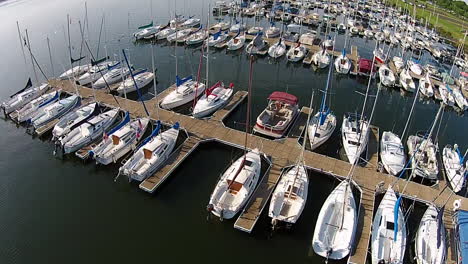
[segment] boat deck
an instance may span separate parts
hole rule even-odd
[[[280,140],[272,140],[250,134],[247,147],[251,149],[258,148],[272,160],[272,169],[267,178],[267,185],[260,184],[262,195],[254,195],[245,212],[252,213],[248,216],[249,221],[242,222],[248,217],[240,218],[238,226],[244,226],[248,231],[251,222],[258,218],[262,210],[258,210],[266,205],[269,196],[279,178],[280,169],[294,164],[301,151],[301,146],[298,142],[297,137],[290,137]],[[244,132],[226,127],[217,119],[199,120],[185,115],[162,109],[156,112],[157,101],[166,93],[160,93],[158,97],[144,102],[149,110],[151,119],[159,119],[165,123],[172,123],[179,122],[183,128],[194,138],[186,142],[185,149],[187,153],[197,144],[193,139],[207,140],[215,139],[228,144],[240,146],[244,145],[245,136]],[[402,190],[406,184],[405,196],[411,199],[430,201],[437,197],[435,203],[440,206],[446,202],[450,206],[456,199],[467,200],[459,195],[451,195],[452,191],[448,188],[444,188],[446,183],[445,181],[430,187],[415,182],[395,181],[395,177],[375,170],[375,168],[357,167],[356,168],[352,179],[364,190],[374,191],[378,184],[388,185],[392,184],[397,192]],[[352,165],[347,162],[313,152],[307,151],[304,154],[305,165],[319,172],[330,173],[346,177]],[[123,107],[130,112],[132,116],[146,116],[143,106],[140,102],[133,101],[118,97],[114,97],[103,90],[97,90],[96,95],[96,100],[110,106],[117,107]],[[367,254],[367,246],[361,246],[366,244],[368,240],[368,227],[358,231],[356,239],[358,248],[351,258],[358,258],[359,254]],[[54,87],[59,88],[70,93],[74,93],[75,89],[71,82],[51,80],[50,84]],[[89,88],[78,86],[77,89],[82,97],[92,97],[93,91]],[[362,216],[372,219],[372,206],[367,207],[363,205]],[[181,155],[185,157],[189,154],[179,155],[174,164],[183,162]],[[461,202],[461,209],[468,210],[468,202]],[[364,193],[363,197],[372,197],[372,193],[368,195]],[[311,177],[321,177],[318,172]],[[168,175],[169,170],[161,175]],[[371,222],[364,222],[365,227]],[[451,208],[447,208],[446,212],[450,212]],[[147,189],[154,188],[148,185]],[[256,197],[262,197],[258,201]],[[360,261],[356,263],[364,263]]]

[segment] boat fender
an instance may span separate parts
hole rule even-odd
[[[454,201],[453,204],[453,211],[456,211],[460,208],[461,204],[461,199],[458,199]]]

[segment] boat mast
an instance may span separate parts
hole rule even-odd
[[[50,63],[51,64],[52,76],[55,76],[55,73],[53,63],[51,52],[50,45],[50,41],[47,35],[46,39],[48,48]]]
[[[34,60],[33,56],[29,39],[28,30],[26,29],[25,28],[26,38],[28,48],[31,58],[31,62],[34,74],[36,80],[36,84],[39,84],[39,81],[35,67]]]
[[[206,84],[205,89],[207,90],[209,86],[209,50],[208,39],[206,42]],[[208,6],[208,15],[206,27],[206,32],[208,37],[209,37],[209,33],[208,29],[211,27],[209,25],[210,21],[210,3]]]
[[[27,66],[26,58],[23,45],[24,45],[19,26],[19,22],[17,20],[16,25],[17,23],[17,28],[18,36],[20,43],[20,45],[22,52],[25,66]]]
[[[159,112],[159,103],[157,103],[157,89],[156,74],[155,67],[154,50],[155,40],[152,40],[151,45],[152,64],[152,73],[154,74],[153,77],[154,99],[155,97],[156,99],[156,106],[155,104],[156,111],[156,115],[158,120],[160,119]]]

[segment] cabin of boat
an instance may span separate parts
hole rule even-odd
[[[283,92],[274,92],[268,97],[269,101],[267,108],[258,116],[255,127],[253,131],[270,137],[279,138],[283,136],[286,131],[293,122],[299,113],[298,108],[298,100],[296,96]]]

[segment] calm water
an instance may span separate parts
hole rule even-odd
[[[70,158],[59,160],[52,156],[52,143],[48,140],[33,139],[10,121],[1,121],[0,155],[0,263],[29,263],[33,261],[41,263],[128,262],[156,261],[169,262],[191,261],[213,263],[221,261],[232,263],[244,262],[249,263],[288,261],[292,263],[323,263],[322,259],[309,252],[312,235],[319,209],[329,193],[338,182],[334,179],[310,173],[311,183],[308,202],[303,215],[292,231],[277,233],[270,239],[269,220],[264,214],[251,235],[233,229],[233,221],[207,221],[205,207],[218,177],[231,160],[238,157],[238,151],[218,144],[204,145],[191,156],[153,196],[139,190],[137,186],[124,181],[112,182],[119,166],[99,167]],[[27,27],[33,52],[48,77],[54,75],[50,64],[46,38],[50,39],[55,76],[69,68],[68,53],[66,46],[66,14],[70,13],[73,53],[78,58],[81,40],[78,22],[84,18],[84,1],[70,1],[46,0],[42,1],[8,1],[0,4],[0,30],[2,34],[0,54],[1,100],[22,87],[29,76],[33,77],[28,54],[24,59],[18,40],[16,25],[18,20],[23,31]],[[134,44],[129,37],[135,28],[150,21],[150,0],[118,1],[105,0],[88,2],[89,38],[90,47],[95,53],[102,14],[105,13],[105,22],[99,54],[118,58],[121,48],[127,48],[134,66],[151,68],[151,46],[147,44]],[[319,107],[320,97],[319,89],[324,89],[327,71],[316,72],[299,64],[287,64],[284,58],[278,62],[260,57],[254,64],[254,79],[252,116],[256,117],[266,104],[266,97],[274,90],[288,91],[299,97],[301,106],[309,104],[311,93],[315,90],[314,108]],[[413,95],[401,95],[397,90],[383,89],[379,98],[373,123],[383,131],[392,130],[401,134],[411,106]],[[233,82],[237,89],[246,89],[248,78],[248,57],[241,52],[210,51],[210,82],[222,80],[226,83]],[[343,113],[361,110],[363,99],[356,91],[365,92],[367,80],[334,74],[333,78],[331,107],[341,124]],[[467,145],[466,132],[468,128],[467,118],[448,110],[444,115],[438,138],[441,145],[458,143],[464,151]],[[158,81],[157,91],[161,91],[173,83],[175,76],[174,47],[159,43],[155,46]],[[432,101],[418,101],[409,133],[428,129],[439,106]],[[181,46],[177,48],[180,76],[196,75],[200,53],[199,48],[185,48]],[[184,15],[206,15],[208,0],[185,1],[177,1],[177,10]],[[164,23],[174,11],[174,1],[154,0],[153,7],[155,22]],[[374,43],[360,38],[350,40],[352,45],[358,45],[360,56],[370,58]],[[333,143],[319,151],[335,157],[339,146],[339,129],[336,129]],[[229,126],[243,129],[236,121],[243,122],[244,116],[240,107],[227,121]],[[344,36],[337,36],[337,48],[342,48]],[[145,98],[151,98],[152,87],[146,89]],[[422,216],[417,209],[413,222]],[[374,82],[370,93],[375,94],[377,89]],[[244,21],[251,25],[255,24],[251,19]],[[422,61],[428,61],[429,57],[425,55]],[[418,224],[410,224],[411,230]]]

